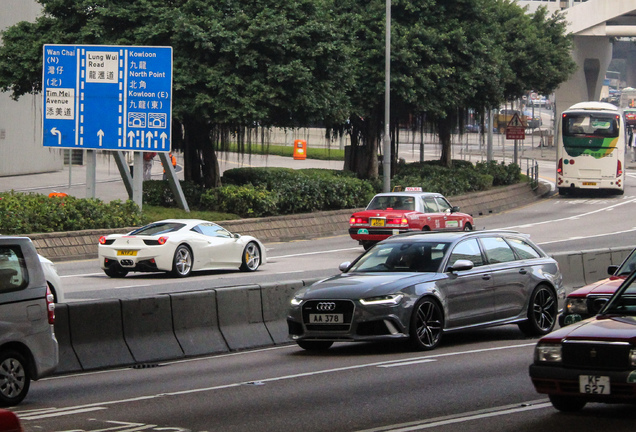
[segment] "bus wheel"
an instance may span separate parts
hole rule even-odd
[[[558,191],[559,195],[566,196],[564,195],[569,195],[570,191],[569,188],[561,187],[557,189],[559,190]]]

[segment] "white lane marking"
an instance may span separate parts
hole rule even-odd
[[[264,383],[295,379],[303,377],[307,377],[360,369],[371,367],[379,367],[383,365],[398,364],[408,361],[429,360],[440,358],[474,354],[512,349],[525,348],[536,345],[536,342],[523,344],[511,345],[499,347],[487,348],[415,357],[409,359],[405,359],[376,362],[342,367],[294,374],[262,379],[253,379],[248,381],[225,384],[179,391],[161,393],[116,400],[105,401],[63,408],[65,410],[81,410],[93,408],[97,408],[101,409],[105,406],[138,402],[173,396],[185,395],[233,388],[251,384],[255,382]],[[72,377],[71,374],[60,378],[65,378]],[[17,411],[16,414],[21,415]]]
[[[502,229],[515,229],[532,227],[545,224],[566,221],[573,220],[577,220],[584,217],[603,212],[610,211],[617,207],[628,204],[636,203],[636,199],[631,199],[616,204],[591,211],[558,219],[554,219],[537,222],[526,224],[499,228]]]
[[[627,230],[613,232],[593,235],[572,237],[565,239],[549,241],[537,243],[539,246],[543,245],[555,243],[566,242],[578,240],[585,240],[597,237],[604,237],[623,234],[628,233],[632,233],[636,231],[636,226]]]
[[[423,360],[418,360],[408,361],[391,364],[378,366],[378,367],[385,368],[395,367],[406,366],[410,365],[417,364],[432,362],[436,362],[438,360],[432,359],[421,359]]]
[[[448,416],[400,424],[356,431],[359,432],[406,432],[426,429],[488,418],[513,414],[528,411],[548,408],[552,406],[551,403],[541,400],[475,411]]]
[[[76,409],[72,408],[59,409],[51,408],[48,412],[42,413],[20,414],[19,416],[20,420],[39,420],[48,418],[64,416],[103,410],[108,409],[105,407],[88,407],[86,408],[80,408]]]
[[[294,254],[271,257],[268,256],[268,262],[270,259],[285,258],[290,258],[302,256],[322,254],[327,254],[337,252],[349,251],[354,250],[359,250],[360,246],[356,247],[321,251],[309,252]]]
[[[106,277],[107,276],[103,273],[89,273],[87,274],[81,274],[63,275],[65,276],[60,275],[60,278],[81,277],[87,277],[98,276],[102,276]]]

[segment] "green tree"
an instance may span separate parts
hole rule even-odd
[[[332,0],[297,0],[290,2],[267,0],[40,0],[44,14],[33,23],[21,22],[2,33],[3,45],[0,49],[0,89],[11,92],[15,99],[26,93],[41,92],[42,44],[91,44],[172,46],[174,59],[173,89],[174,143],[184,149],[186,160],[186,178],[210,187],[220,184],[216,150],[235,140],[241,145],[250,140],[249,130],[255,125],[265,126],[293,127],[315,122],[342,123],[348,112],[347,90],[350,83],[347,49],[333,18]]]

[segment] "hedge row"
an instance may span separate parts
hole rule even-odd
[[[335,170],[313,169],[294,170],[287,168],[236,168],[224,172],[222,180],[224,186],[215,189],[205,190],[188,182],[181,182],[187,200],[191,208],[237,214],[243,218],[303,213],[317,211],[364,207],[375,193],[381,192],[382,179],[371,181],[357,179],[353,174]],[[473,164],[467,161],[454,161],[453,168],[442,167],[438,162],[429,161],[424,163],[398,164],[391,186],[420,187],[426,191],[437,192],[450,196],[489,189],[494,186],[509,185],[519,182],[521,173],[518,165],[493,162]],[[144,182],[144,204],[167,207],[176,205],[167,181]]]
[[[50,198],[46,195],[11,191],[0,193],[0,232],[5,235],[11,235],[79,230],[136,226],[141,225],[141,212],[138,206],[132,201],[122,202],[118,200],[106,203],[98,199],[81,199],[70,196]]]

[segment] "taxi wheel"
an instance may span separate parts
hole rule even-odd
[[[13,406],[19,404],[27,395],[30,385],[31,379],[27,369],[27,363],[23,356],[14,350],[9,350],[0,355],[0,406]]]
[[[362,243],[362,245],[365,251],[366,251],[373,247],[377,242],[370,241],[366,241]]]
[[[472,225],[470,223],[466,223],[464,226],[463,232],[464,231],[472,231],[473,229]]]
[[[583,409],[586,404],[586,401],[582,399],[574,397],[563,396],[557,395],[549,395],[550,402],[551,402],[555,409],[565,412],[574,412]]]
[[[104,269],[105,274],[110,277],[113,278],[121,278],[125,277],[128,273],[128,271],[120,268],[116,268],[113,267]]]

